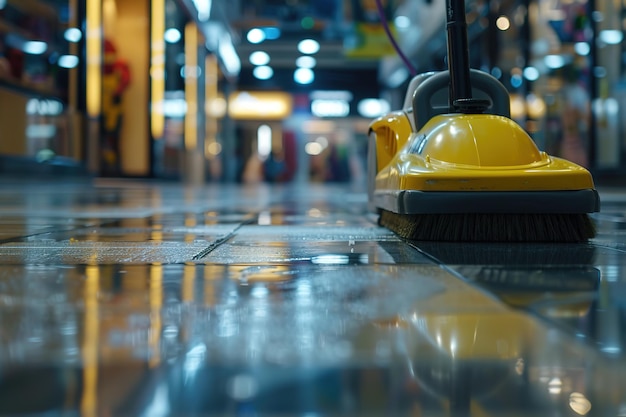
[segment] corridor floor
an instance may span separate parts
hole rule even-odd
[[[271,187],[264,185],[187,187],[179,184],[121,180],[97,180],[89,182],[10,183],[0,188],[0,416],[139,416],[278,415],[301,416],[626,416],[626,192],[601,188],[602,212],[594,216],[599,236],[587,244],[477,244],[405,242],[379,226],[366,208],[366,194],[348,186]]]

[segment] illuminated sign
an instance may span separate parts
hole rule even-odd
[[[241,91],[230,94],[229,101],[229,115],[234,119],[259,120],[277,120],[286,118],[291,114],[293,107],[293,101],[291,95],[281,92],[275,92]]]
[[[350,104],[345,100],[336,99],[332,100],[328,99],[314,99],[311,104],[311,112],[314,116],[321,117],[347,117],[350,113]]]

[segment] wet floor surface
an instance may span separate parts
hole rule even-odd
[[[626,193],[601,189],[602,212],[594,217],[600,234],[588,244],[473,244],[406,242],[376,225],[375,218],[366,212],[366,194],[348,187],[285,188],[208,186],[199,188],[131,181],[97,181],[93,183],[11,184],[0,188],[0,415],[158,416],[261,415],[330,416],[338,415],[423,416],[626,416]]]

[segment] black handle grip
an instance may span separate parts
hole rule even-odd
[[[470,79],[470,70],[468,46],[467,27],[465,12],[465,4],[464,0],[446,0],[446,17],[448,68],[450,73],[450,106],[452,111],[461,111],[455,104],[459,100],[472,99],[472,91]]]

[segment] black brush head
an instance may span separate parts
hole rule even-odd
[[[577,243],[584,242],[595,236],[595,227],[587,214],[561,214],[557,213],[541,214],[527,213],[511,214],[489,213],[435,214],[399,214],[388,211],[382,210],[379,219],[380,225],[386,227],[405,239],[421,241],[482,242],[548,242]]]

